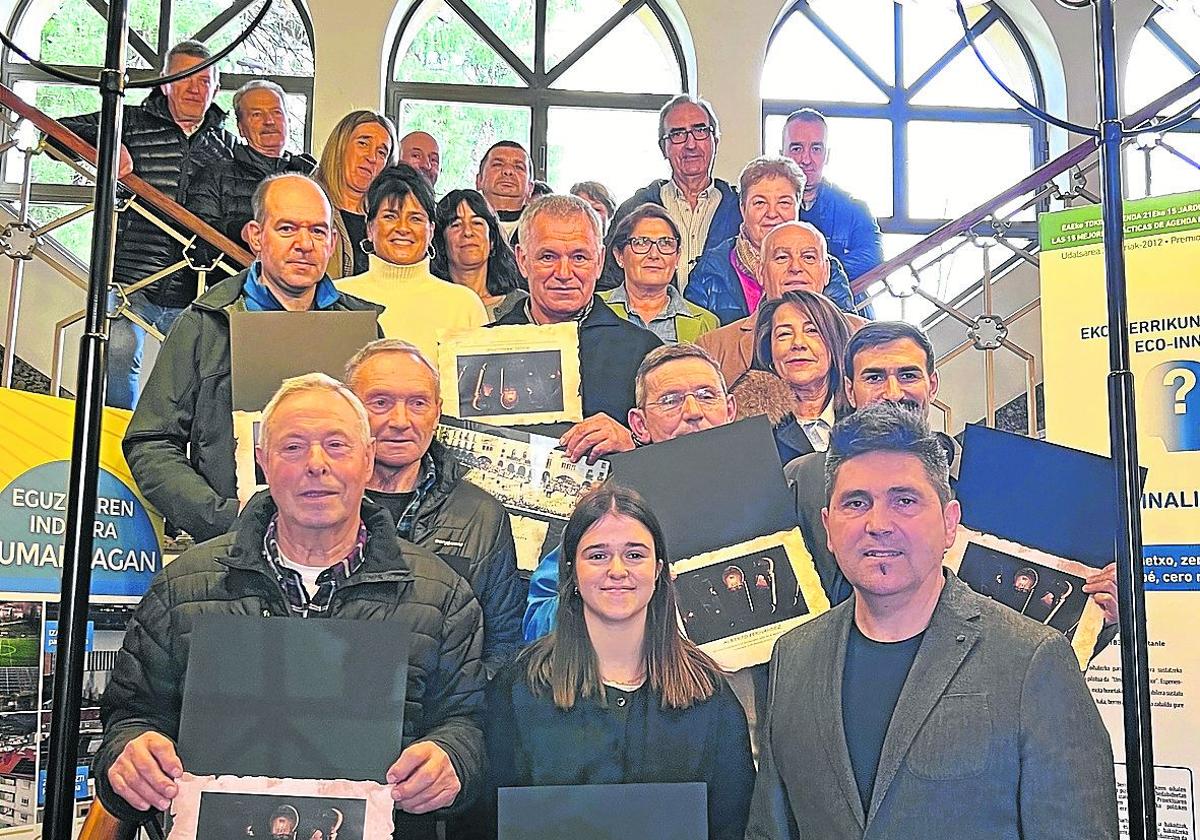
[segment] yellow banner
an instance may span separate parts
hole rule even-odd
[[[60,588],[63,536],[65,532],[69,462],[73,429],[74,401],[0,388],[0,510],[0,593],[29,593],[56,594]],[[137,492],[121,450],[121,440],[132,414],[126,410],[104,409],[92,561],[92,595],[132,598],[144,593],[153,574],[162,566],[162,520]]]

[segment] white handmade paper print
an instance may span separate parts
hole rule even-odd
[[[954,543],[946,555],[945,564],[976,592],[1006,605],[1031,619],[1062,632],[1071,642],[1082,669],[1086,669],[1103,626],[1103,612],[1082,588],[1087,577],[1100,571],[1085,564],[1053,555],[1015,542],[960,526]]]
[[[450,333],[439,340],[438,361],[444,412],[450,416],[501,426],[562,422],[577,422],[583,419],[578,338],[578,324],[571,322],[557,325],[511,325]]]
[[[724,668],[732,671],[769,661],[775,641],[786,632],[828,610],[830,605],[798,528],[758,538],[672,564],[681,626],[687,636]]]
[[[229,840],[251,838],[269,840],[273,836],[288,836],[300,840],[389,840],[393,833],[393,803],[390,786],[368,781],[283,779],[225,776],[196,776],[186,773],[178,781],[179,792],[172,803],[172,825],[168,840]]]

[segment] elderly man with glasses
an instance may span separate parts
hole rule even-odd
[[[680,252],[677,285],[681,293],[686,287],[691,268],[707,248],[737,234],[742,220],[736,189],[727,182],[713,177],[713,167],[720,138],[719,124],[712,106],[705,99],[682,93],[668,101],[659,112],[658,145],[671,170],[671,179],[657,179],[638,191],[618,208],[613,216],[606,248],[612,248],[612,233],[622,218],[647,202],[663,206],[681,231]],[[621,267],[609,262],[599,284],[602,289],[616,288],[621,282]]]

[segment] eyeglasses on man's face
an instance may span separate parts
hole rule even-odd
[[[660,254],[667,255],[674,255],[678,250],[679,242],[677,238],[668,236],[655,239],[642,236],[629,237],[626,243],[633,253],[639,255],[648,254],[652,246],[656,246]]]
[[[689,127],[682,127],[669,130],[664,134],[662,139],[668,140],[672,144],[679,145],[684,144],[687,140],[689,133],[692,138],[698,142],[709,139],[713,134],[712,126],[707,124],[697,124]]]
[[[648,406],[656,409],[660,412],[666,414],[673,414],[681,411],[688,397],[693,397],[703,409],[711,409],[724,404],[726,398],[724,394],[717,389],[707,387],[688,392],[670,392],[653,401],[648,403]]]

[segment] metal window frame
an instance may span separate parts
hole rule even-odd
[[[854,49],[811,8],[810,0],[794,0],[780,16],[767,43],[767,56],[777,35],[795,14],[801,14],[831,42],[887,98],[885,103],[869,103],[763,98],[761,119],[765,121],[770,116],[784,116],[801,107],[813,107],[828,117],[851,117],[880,119],[890,123],[893,161],[892,215],[877,219],[884,234],[928,235],[949,220],[916,218],[909,213],[908,141],[907,130],[910,123],[931,121],[938,122],[992,123],[1025,126],[1031,129],[1030,165],[1032,170],[1050,159],[1046,125],[1016,108],[978,108],[974,107],[914,105],[911,101],[956,58],[969,48],[965,38],[960,38],[909,86],[904,80],[904,10],[900,2],[893,5],[893,84],[886,83]],[[1046,100],[1044,82],[1031,47],[1013,20],[996,4],[988,3],[984,14],[972,27],[973,34],[979,36],[998,24],[1011,36],[1025,60],[1033,85],[1035,103],[1044,109]],[[1015,235],[1036,236],[1036,224],[1028,222],[1012,224],[1010,231]],[[776,153],[779,149],[772,149],[764,131],[763,145],[765,153]]]
[[[462,104],[519,106],[530,110],[530,133],[529,142],[536,178],[545,179],[548,165],[548,112],[551,107],[600,108],[618,110],[656,111],[675,94],[638,94],[560,89],[550,87],[618,25],[642,9],[648,9],[663,28],[674,56],[680,77],[680,91],[690,93],[688,64],[681,40],[666,12],[657,0],[629,0],[552,68],[546,68],[546,40],[547,0],[534,0],[534,67],[527,66],[469,5],[468,0],[441,0],[521,79],[525,86],[500,86],[396,81],[397,64],[403,59],[398,50],[420,9],[435,0],[420,0],[413,3],[404,15],[389,51],[385,100],[388,115],[399,125],[403,104],[407,100],[453,102]]]

